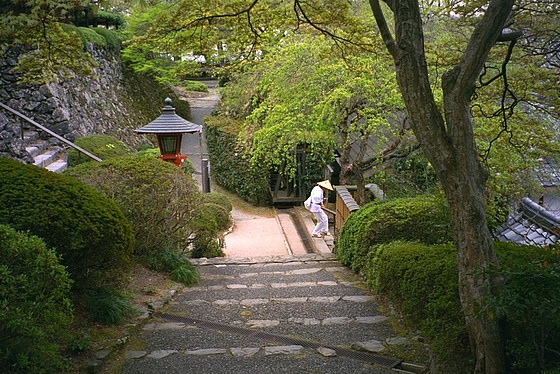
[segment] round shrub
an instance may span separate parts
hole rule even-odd
[[[17,230],[26,231],[43,239],[48,246],[56,250],[70,274],[76,291],[101,287],[116,287],[125,280],[131,268],[134,239],[132,229],[128,221],[116,204],[101,193],[70,177],[51,172],[46,169],[20,163],[10,159],[0,158],[0,223],[7,224]]]
[[[231,200],[225,195],[221,193],[215,192],[211,192],[203,195],[203,199],[205,203],[213,203],[221,206],[229,213],[231,212],[233,208]]]
[[[223,206],[213,203],[204,203],[198,208],[208,210],[211,214],[216,223],[218,232],[226,229],[230,226],[231,222],[231,217],[229,212]]]
[[[103,192],[118,205],[132,224],[136,240],[135,254],[141,256],[162,250],[168,247],[184,250],[188,248],[193,230],[191,226],[194,212],[200,204],[202,194],[193,178],[171,163],[147,156],[133,154],[129,156],[111,158],[99,163],[86,163],[67,170],[65,173],[80,180],[90,186]]]
[[[111,136],[94,134],[76,139],[74,143],[83,149],[104,160],[108,158],[127,155],[133,153],[123,142]],[[75,166],[92,160],[90,158],[82,154],[73,148],[68,150],[68,166]]]
[[[60,353],[58,345],[61,341],[61,332],[67,331],[72,321],[73,313],[70,297],[71,281],[64,267],[59,263],[59,259],[54,251],[47,248],[43,240],[35,236],[29,236],[4,225],[0,225],[0,365],[6,373],[56,373],[64,371],[65,365]]]
[[[209,92],[208,86],[202,82],[190,80],[183,80],[180,85],[187,91]]]
[[[444,198],[440,196],[427,195],[408,198],[404,198],[378,202],[376,201],[367,204],[350,215],[342,227],[336,249],[340,262],[359,272],[363,268],[368,254],[376,245],[397,240],[416,241],[426,244],[436,244],[452,242],[452,222],[448,206]]]

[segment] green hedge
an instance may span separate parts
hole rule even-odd
[[[245,154],[245,150],[239,147],[237,140],[237,136],[241,128],[241,122],[224,117],[205,117],[205,132],[206,140],[211,166],[211,175],[214,181],[225,188],[235,193],[245,200],[257,206],[265,206],[271,204],[271,198],[269,190],[269,171],[265,170],[254,170],[250,165],[249,160]]]
[[[422,335],[429,339],[436,362],[442,372],[470,373],[474,360],[471,353],[458,293],[456,250],[452,244],[430,246],[417,243],[394,242],[377,246],[376,255],[369,257],[370,266],[364,276],[375,291],[384,295],[395,305],[408,325],[419,329]],[[557,348],[560,344],[560,315],[557,310],[560,303],[560,256],[558,251],[514,244],[497,242],[495,247],[500,263],[493,271],[504,278],[503,288],[489,303],[489,307],[500,312],[506,345],[506,351],[510,372],[540,372],[547,369],[560,368],[560,358],[557,353]]]
[[[20,163],[10,159],[0,158],[0,223],[7,224],[17,230],[26,231],[43,239],[49,247],[53,248],[60,254],[74,282],[74,289],[79,290],[103,287],[117,287],[125,281],[131,268],[134,239],[131,225],[116,204],[101,193],[74,179],[67,176],[51,172],[46,169]]]
[[[47,248],[43,240],[35,236],[29,236],[4,225],[0,225],[0,366],[5,373],[58,373],[64,370],[66,366],[59,349],[63,334],[70,326],[73,316],[73,311],[70,296],[71,281],[64,267],[59,262],[59,258],[53,250]]]
[[[231,200],[225,195],[221,193],[215,192],[211,192],[203,195],[203,199],[205,203],[213,203],[218,205],[222,207],[229,213],[231,212],[233,208]]]
[[[369,251],[375,251],[376,245],[397,240],[416,241],[427,244],[438,244],[452,242],[452,225],[449,208],[444,198],[440,196],[429,195],[383,201],[375,201],[367,204],[350,215],[342,227],[336,247],[336,251],[342,264],[349,266],[354,270],[361,271],[366,265]]]

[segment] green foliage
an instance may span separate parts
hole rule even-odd
[[[255,205],[267,205],[272,201],[268,189],[268,178],[269,170],[259,168],[258,170],[251,166],[243,148],[239,147],[237,140],[237,135],[239,132],[239,122],[225,117],[205,117],[205,136],[211,163],[211,176],[215,182],[229,190],[233,191],[245,200]]]
[[[65,24],[61,26],[65,32],[71,33],[75,33],[79,38],[81,42],[83,50],[88,50],[89,43],[100,47],[106,47],[107,43],[106,39],[101,34],[96,32],[94,29],[85,27],[77,27],[69,24]]]
[[[180,84],[185,90],[190,91],[204,92],[208,92],[208,86],[202,82],[189,80],[182,80]]]
[[[201,193],[196,183],[190,175],[185,174],[183,170],[170,163],[144,155],[133,154],[129,156],[111,158],[99,163],[85,163],[64,172],[101,191],[119,206],[132,225],[136,239],[135,254],[139,256],[162,250],[167,247],[184,249],[188,248],[193,230],[191,226],[192,217],[202,198]]]
[[[452,244],[430,246],[418,243],[404,242],[392,242],[378,246],[375,254],[370,253],[365,277],[374,290],[384,295],[398,308],[406,324],[419,330],[429,341],[438,367],[445,368],[446,372],[470,372],[474,358],[468,349],[469,345],[458,290],[456,250]],[[559,272],[560,258],[555,250],[497,242],[495,247],[500,263],[491,269],[492,274],[503,278],[502,288],[480,313],[491,313],[501,319],[506,343],[505,347],[511,372],[532,372],[559,367],[560,361],[556,351],[560,337],[560,318],[558,313],[560,276]]]
[[[397,158],[386,163],[382,170],[377,170],[371,179],[382,189],[387,197],[392,198],[396,198],[419,195],[429,193],[435,193],[439,185],[434,169],[420,150],[416,150],[403,158]]]
[[[74,281],[74,289],[78,291],[106,286],[117,287],[125,281],[132,264],[132,254],[134,239],[131,225],[116,204],[101,193],[70,177],[51,172],[46,169],[20,163],[10,159],[0,158],[0,223],[7,224],[18,230],[24,230],[42,238],[48,246],[56,250]]]
[[[93,134],[75,140],[74,143],[78,146],[103,160],[108,158],[127,155],[133,152],[121,141],[111,136],[107,135]],[[92,161],[88,157],[82,154],[73,148],[70,148],[68,152],[68,163],[69,167],[78,165],[84,162]]]
[[[197,209],[192,223],[194,231],[194,238],[192,244],[192,257],[196,258],[207,257],[223,257],[222,244],[218,237],[218,232],[228,227],[230,222],[230,216],[226,209],[217,204],[211,203],[204,203]]]
[[[92,319],[107,325],[114,325],[122,323],[124,320],[134,312],[134,308],[129,301],[116,291],[104,288],[101,288],[93,290],[88,290],[86,299],[87,309]]]
[[[461,306],[458,293],[458,282],[455,247],[451,244],[429,246],[418,243],[393,242],[377,246],[375,255],[369,255],[366,276],[367,282],[379,293],[386,295],[398,308],[406,324],[418,328],[423,336],[429,339],[431,348],[435,355],[437,364],[445,363],[446,372],[461,373],[472,372],[468,369],[472,364],[467,361],[471,356],[468,350],[469,345]]]
[[[501,262],[500,266],[495,267],[490,270],[489,274],[499,276],[503,281],[503,289],[495,295],[482,312],[489,311],[494,311],[500,316],[504,318],[503,331],[506,343],[506,352],[511,368],[517,372],[533,372],[545,369],[560,368],[560,355],[557,350],[560,345],[560,253],[558,248],[548,248],[544,250],[519,246],[500,244],[497,248]]]
[[[422,195],[420,196],[383,201],[375,201],[367,204],[351,214],[342,227],[336,247],[337,254],[341,263],[348,266],[357,271],[361,271],[367,264],[366,260],[370,251],[375,253],[377,245],[397,240],[416,241],[427,244],[452,243],[452,224],[449,209],[443,197],[435,195]]]
[[[199,278],[197,268],[189,262],[182,254],[175,250],[170,248],[166,248],[160,251],[152,253],[139,259],[150,269],[156,271],[169,273],[171,279],[189,286],[197,283]]]
[[[65,369],[66,365],[60,353],[59,344],[64,333],[70,326],[73,316],[73,310],[70,298],[71,281],[63,265],[59,264],[59,258],[53,250],[47,248],[43,240],[35,236],[29,236],[4,225],[0,226],[0,365],[5,373],[58,373]]]
[[[107,49],[112,50],[116,50],[116,51],[120,50],[122,42],[121,37],[116,31],[112,30],[102,27],[96,27],[92,30],[104,37]]]
[[[218,205],[222,207],[229,213],[231,212],[233,208],[231,200],[225,195],[221,193],[215,192],[211,192],[203,195],[203,201],[206,203],[213,203]]]

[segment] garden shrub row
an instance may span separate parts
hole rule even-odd
[[[469,350],[469,343],[458,293],[456,250],[452,244],[438,245],[428,245],[406,242],[392,242],[377,246],[368,271],[364,276],[375,291],[386,296],[401,311],[404,321],[410,326],[416,326],[429,341],[436,360],[437,372],[470,373],[474,362],[472,354]],[[495,246],[500,265],[490,270],[503,278],[503,289],[489,302],[489,307],[497,310],[501,319],[509,372],[516,373],[541,372],[547,369],[560,368],[560,358],[556,349],[560,344],[560,316],[557,311],[560,304],[560,258],[559,251],[496,241]]]
[[[336,249],[343,263],[360,272],[372,288],[392,302],[408,325],[416,329],[429,340],[434,358],[434,367],[437,372],[464,373],[472,372],[473,356],[469,349],[469,343],[458,293],[458,278],[455,246],[451,243],[451,231],[450,218],[440,197],[421,196],[371,204],[351,214],[343,227]],[[506,344],[506,353],[510,372],[538,372],[553,367],[560,368],[560,358],[555,347],[560,346],[560,315],[557,311],[560,300],[560,253],[556,250],[497,242],[495,246],[500,264],[491,270],[503,278],[503,289],[490,302],[489,306],[499,312]]]

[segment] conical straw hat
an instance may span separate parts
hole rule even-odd
[[[334,190],[329,180],[325,180],[323,181],[319,182],[316,184],[322,187],[332,191]]]

